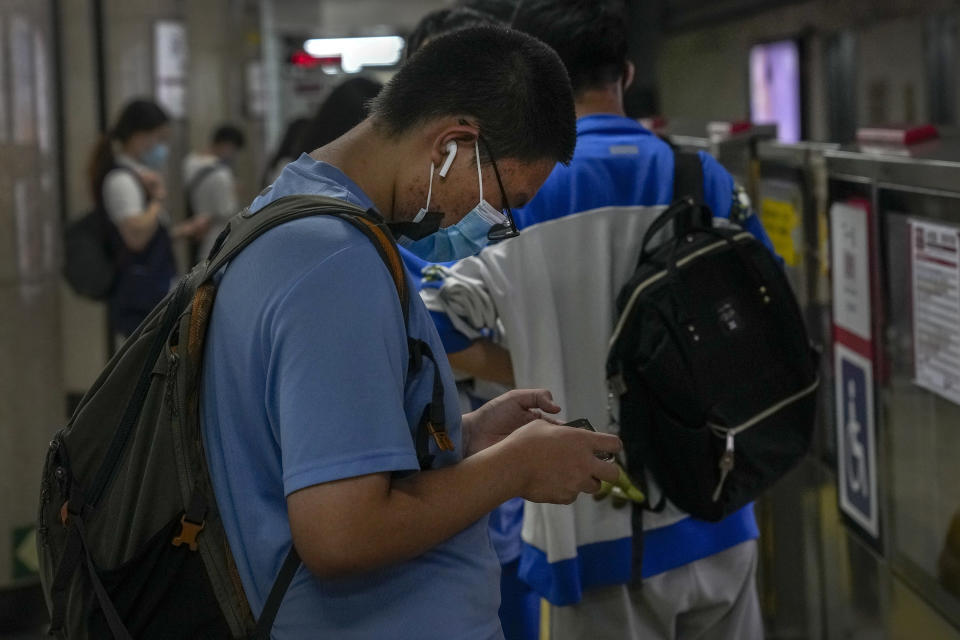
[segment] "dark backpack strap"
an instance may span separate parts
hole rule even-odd
[[[278,198],[253,214],[247,208],[233,217],[217,240],[209,256],[203,280],[208,281],[244,248],[265,232],[287,222],[301,218],[319,215],[332,215],[345,220],[367,236],[387,267],[396,288],[401,305],[405,326],[408,322],[410,295],[406,271],[395,241],[386,223],[378,213],[332,197],[312,195],[297,195]]]
[[[434,458],[429,449],[429,442],[432,437],[440,451],[451,451],[455,448],[445,428],[445,415],[443,383],[436,358],[428,344],[421,340],[408,337],[408,341],[410,356],[409,373],[416,373],[421,367],[423,358],[429,359],[433,365],[434,372],[432,398],[430,403],[426,405],[417,428],[415,439],[415,447],[419,465],[422,470],[430,469]]]
[[[697,203],[704,203],[703,171],[699,153],[674,149],[674,201],[684,197],[690,197]]]
[[[143,179],[136,169],[128,165],[120,163],[114,163],[107,175],[113,171],[118,171],[130,174],[133,178],[140,189],[145,201],[145,205],[149,205],[150,195],[149,191]],[[103,191],[106,175],[100,186],[100,191],[95,210],[100,214],[108,226],[116,226],[111,219],[104,203]]]
[[[191,179],[184,188],[185,200],[185,210],[188,217],[193,217],[195,213],[192,203],[192,197],[194,192],[207,178],[218,170],[227,166],[219,160],[201,168]]]
[[[632,551],[631,586],[638,586],[642,585],[642,572],[644,545],[643,524],[644,510],[645,506],[631,503],[631,526],[632,534],[631,543]]]
[[[140,188],[146,200],[149,200],[149,192],[143,179],[136,169],[128,165],[120,163],[116,163],[113,167],[114,170],[119,170],[131,174]]]
[[[277,576],[265,603],[253,634],[250,636],[250,640],[269,640],[271,629],[286,592],[302,561],[292,543],[291,547]]]
[[[132,636],[123,623],[121,618],[100,579],[88,545],[85,525],[82,514],[72,517],[72,524],[79,534],[89,576],[95,595],[108,625],[115,640],[132,640]]]
[[[702,219],[698,220],[697,216],[702,213],[705,199],[703,183],[704,179],[703,169],[699,153],[674,149],[674,201],[684,198],[689,198],[693,200],[695,207],[674,220],[674,232],[677,237],[691,227],[703,223]]]
[[[116,170],[130,174],[134,179],[141,191],[144,198],[145,206],[149,206],[150,197],[150,193],[143,179],[138,171],[129,165],[117,162],[113,166],[111,171]],[[102,209],[104,215],[112,226],[113,222],[110,218],[105,206],[100,205],[99,209]],[[101,189],[102,192],[102,184]],[[101,198],[102,201],[102,193]]]
[[[62,633],[66,616],[68,587],[81,563],[85,560],[85,566],[96,600],[99,604],[111,633],[115,640],[133,640],[131,635],[124,624],[99,576],[91,553],[84,519],[90,510],[85,501],[82,490],[76,482],[72,482],[70,501],[65,504],[66,516],[65,524],[69,526],[65,547],[56,571],[51,588],[52,609],[51,613],[50,634]]]
[[[71,527],[68,532],[63,553],[58,564],[50,590],[51,594],[51,617],[50,630],[52,634],[62,630],[66,616],[68,588],[83,556],[84,551],[79,532],[75,527]]]
[[[644,234],[639,254],[638,267],[645,262],[651,254],[651,244],[657,234],[668,225],[672,225],[673,237],[679,237],[693,227],[712,226],[712,214],[704,202],[703,171],[701,160],[698,152],[689,152],[673,147],[674,163],[674,195],[672,203],[653,221]]]

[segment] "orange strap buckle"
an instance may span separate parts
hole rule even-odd
[[[191,551],[197,551],[197,536],[205,527],[205,522],[194,523],[186,519],[186,513],[181,518],[181,523],[182,527],[179,535],[173,538],[172,542],[173,546],[180,546],[184,544],[188,544]]]
[[[441,428],[438,429],[432,422],[427,421],[426,425],[428,431],[441,451],[454,451],[455,447],[452,441],[449,437],[445,429]]]

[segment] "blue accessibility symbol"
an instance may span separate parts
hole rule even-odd
[[[845,512],[872,534],[877,535],[878,524],[876,484],[872,380],[870,361],[842,348],[838,356],[837,401],[839,465],[841,489],[841,504]]]

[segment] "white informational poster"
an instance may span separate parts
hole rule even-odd
[[[155,24],[154,56],[155,64],[155,95],[158,102],[175,118],[184,118],[186,111],[186,90],[188,55],[187,35],[185,26],[181,21],[163,20]]]
[[[870,263],[868,213],[865,207],[854,204],[839,202],[833,204],[830,210],[833,295],[833,322],[835,326],[869,342],[872,337],[871,326]]]
[[[960,227],[912,220],[911,225],[911,249],[915,383],[960,405]]]

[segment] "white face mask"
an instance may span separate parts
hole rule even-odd
[[[509,221],[506,216],[491,205],[483,198],[483,184],[478,144],[475,140],[475,149],[479,188],[479,203],[459,221],[452,225],[439,229],[435,233],[415,241],[401,237],[398,242],[417,256],[431,262],[443,262],[454,261],[474,255],[489,244],[488,235],[492,227],[499,224],[505,224]],[[431,161],[429,186],[426,206],[420,210],[413,222],[418,224],[428,213],[432,191],[432,183],[435,166]]]
[[[141,156],[140,160],[145,165],[153,169],[160,171],[165,168],[169,154],[169,146],[162,142],[157,142]]]

